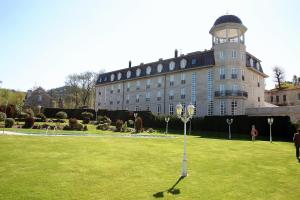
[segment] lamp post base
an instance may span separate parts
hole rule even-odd
[[[187,172],[187,161],[188,160],[184,159],[182,165],[182,175],[180,176],[185,177],[188,175]]]

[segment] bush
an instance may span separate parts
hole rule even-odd
[[[85,124],[89,124],[90,120],[90,118],[86,117],[84,119],[83,117],[83,122],[81,123]]]
[[[101,130],[108,130],[109,128],[109,124],[107,123],[103,123],[105,124],[99,124],[96,128],[96,129]]]
[[[134,121],[132,120],[128,120],[128,124],[131,126],[135,125],[134,124]]]
[[[62,119],[67,119],[68,116],[66,112],[60,111],[58,112],[57,112],[55,116],[57,117],[55,118]]]
[[[29,114],[25,112],[21,112],[18,116],[19,119],[24,119],[30,116],[29,115]]]
[[[143,122],[141,117],[137,117],[135,122],[135,126],[136,130],[137,133],[142,132],[143,126]]]
[[[78,124],[79,124],[77,119],[75,118],[70,118],[69,121],[69,127],[73,130],[75,130],[76,129]]]
[[[127,123],[126,121],[122,126],[121,128],[121,132],[128,132],[128,128]]]
[[[46,122],[47,118],[46,117],[43,113],[38,113],[36,116],[36,117],[41,119],[41,122]]]
[[[150,133],[154,133],[156,131],[154,129],[150,128],[149,129],[148,128],[146,132]]]
[[[34,124],[35,121],[33,117],[30,116],[25,119],[25,123],[23,127],[24,128],[32,128]]]
[[[34,113],[32,109],[31,108],[27,108],[27,110],[26,108],[24,112],[29,116],[27,117],[34,117]],[[26,117],[25,116],[25,118],[26,118]]]
[[[15,120],[11,118],[6,118],[5,121],[5,128],[12,128],[15,122]]]
[[[86,118],[93,119],[94,116],[93,113],[89,112],[82,112],[81,115],[83,119]]]
[[[4,112],[0,112],[0,121],[4,121],[5,117],[6,119],[6,114]]]
[[[123,125],[123,121],[121,120],[117,120],[116,123],[116,130],[117,132],[121,132],[122,127]]]
[[[112,121],[111,120],[109,117],[105,116],[98,116],[97,118],[97,122],[98,120],[100,124],[102,124],[106,123],[110,125]]]

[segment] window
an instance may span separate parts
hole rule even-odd
[[[257,86],[260,87],[260,78],[261,77],[257,76]]]
[[[159,77],[158,80],[158,87],[161,87],[162,83],[162,77]]]
[[[208,104],[208,114],[207,112],[208,116],[214,115],[213,114],[213,101],[209,101]]]
[[[286,95],[283,95],[283,101],[286,102]]]
[[[226,71],[225,67],[221,67],[220,70],[220,78],[221,80],[226,78]]]
[[[237,75],[238,71],[237,68],[232,68],[231,71],[231,78],[233,79],[237,79]]]
[[[195,65],[197,63],[197,59],[195,58],[193,58],[192,61],[192,65]]]
[[[161,99],[161,91],[158,91],[157,94],[157,101],[160,101]]]
[[[174,98],[174,92],[175,91],[171,90],[169,92],[169,100],[173,100]]]
[[[149,89],[151,84],[151,79],[147,79],[146,89]]]
[[[185,78],[185,73],[181,73],[181,84],[185,84],[186,83]]]
[[[236,50],[232,50],[232,58],[235,59],[237,58],[237,51]]]
[[[137,81],[136,86],[136,90],[139,90],[140,88],[140,81]]]
[[[139,101],[139,94],[136,94],[136,103],[140,102]]]
[[[171,102],[171,104],[169,104],[169,115],[173,115],[174,113],[174,106]]]
[[[272,95],[270,101],[273,102],[273,97]],[[298,97],[299,99],[299,95],[298,93]]]
[[[220,84],[219,88],[220,90],[220,94],[221,96],[225,96],[225,85],[224,84]]]
[[[237,95],[238,89],[238,85],[234,84],[232,86],[232,95],[235,96]]]
[[[220,115],[226,115],[227,114],[226,109],[226,101],[221,101],[220,104]]]
[[[192,102],[196,102],[196,72],[193,72],[192,74],[192,78],[191,93],[191,100]]]
[[[101,91],[99,91],[98,94],[101,95]]]
[[[174,84],[174,75],[170,75],[170,86],[173,86]]]
[[[114,85],[111,85],[111,88],[110,93],[113,94],[114,89]]]
[[[185,99],[185,88],[182,88],[181,91],[181,99]]]
[[[146,107],[147,112],[148,111],[150,111],[150,106],[148,104]]]
[[[146,95],[146,101],[150,101],[150,94],[151,96],[150,92],[147,92]]]
[[[241,71],[242,80],[245,81],[245,72],[246,71],[242,70]]]
[[[148,76],[151,72],[151,66],[149,66],[146,68],[146,72]]]
[[[258,97],[258,102],[260,102],[260,97]]]
[[[129,100],[130,96],[128,95],[127,94],[126,103],[127,104],[129,104]]]
[[[276,96],[276,101],[278,104],[279,100],[279,96]]]
[[[135,111],[139,111],[139,106],[136,106],[135,109]]]
[[[118,84],[118,88],[117,92],[120,93],[121,89],[121,84]]]
[[[169,70],[171,71],[175,69],[175,62],[173,61],[172,60],[169,64]]]
[[[139,77],[141,73],[141,69],[138,68],[136,71],[136,76]]]
[[[237,100],[233,100],[231,103],[231,113],[232,115],[236,115],[237,113]]]
[[[224,59],[224,51],[220,51],[219,53],[219,57],[220,59]]]
[[[128,82],[127,85],[127,92],[131,91],[130,90],[130,82]]]
[[[157,115],[160,115],[161,113],[161,105],[159,104],[157,104]]]
[[[113,101],[108,102],[111,104],[109,105],[113,105]]]
[[[250,66],[253,67],[254,65],[253,59],[251,57],[250,59]]]

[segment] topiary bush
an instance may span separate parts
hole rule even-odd
[[[24,112],[30,117],[34,117],[34,113],[32,109],[31,108],[27,108],[27,110],[26,108]],[[25,116],[25,118],[26,118],[26,117]]]
[[[143,128],[143,122],[141,117],[137,117],[135,121],[136,134],[137,133],[138,133],[142,132]]]
[[[42,113],[38,113],[36,116],[38,119],[39,117],[41,122],[46,122],[47,120],[46,116]]]
[[[6,118],[5,121],[5,128],[12,128],[15,122],[16,121],[12,118]]]
[[[82,118],[86,118],[93,119],[94,115],[93,113],[89,112],[82,112],[81,114]]]
[[[117,120],[116,123],[116,130],[117,132],[121,132],[122,127],[123,125],[123,121],[121,120]]]
[[[31,128],[35,125],[34,124],[35,121],[33,117],[30,116],[26,118],[25,121],[25,125],[24,123],[23,128]]]
[[[128,128],[127,123],[126,121],[122,126],[121,128],[121,132],[128,132]]]
[[[90,122],[90,118],[86,117],[84,117],[82,123],[85,124],[89,124]]]
[[[67,119],[68,117],[67,113],[62,111],[58,111],[60,112],[57,112],[55,116],[57,117],[55,118],[62,119]]]
[[[6,114],[4,112],[0,112],[0,121],[4,121],[5,117],[6,119]]]
[[[107,123],[103,123],[105,124],[100,124],[95,128],[98,130],[108,130],[109,128],[109,124]]]

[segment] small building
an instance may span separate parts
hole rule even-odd
[[[292,87],[283,88],[281,89],[277,88],[265,91],[265,101],[272,104],[279,106],[293,106],[300,105],[300,86],[294,86]]]
[[[53,98],[41,87],[39,87],[33,90],[28,90],[25,99],[25,107],[34,107],[38,106],[47,107],[53,107]]]

